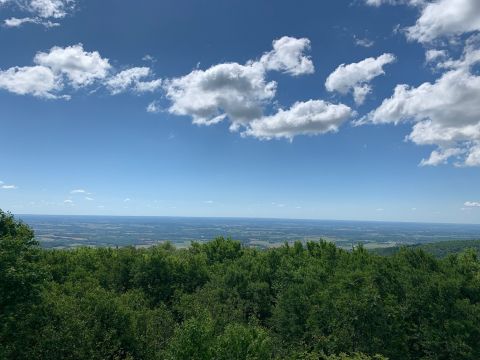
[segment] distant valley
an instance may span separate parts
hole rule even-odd
[[[410,223],[315,220],[270,219],[224,218],[151,217],[72,216],[20,215],[19,218],[32,227],[42,247],[47,248],[71,248],[83,246],[106,247],[128,246],[145,247],[168,241],[180,248],[189,246],[192,241],[204,242],[219,236],[228,237],[241,241],[246,246],[262,248],[276,247],[286,242],[319,240],[320,238],[334,242],[337,246],[348,249],[355,245],[362,244],[367,248],[390,248],[402,245],[424,244],[440,241],[480,239],[480,225]]]

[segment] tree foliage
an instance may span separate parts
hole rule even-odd
[[[206,244],[193,244],[189,249],[176,249],[168,243],[147,249],[125,248],[82,248],[71,250],[43,250],[39,248],[30,229],[9,214],[0,211],[0,359],[146,359],[233,359],[306,359],[341,360],[480,359],[480,263],[474,250],[438,259],[420,249],[402,249],[388,258],[372,254],[360,247],[350,252],[342,250],[327,242],[297,243],[263,251],[243,247],[233,240],[218,238]]]

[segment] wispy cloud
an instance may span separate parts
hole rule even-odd
[[[39,18],[35,18],[27,17],[21,18],[11,17],[13,18],[5,19],[4,22],[4,26],[7,27],[11,28],[20,27],[23,25],[28,23],[33,24],[37,24],[42,25],[48,28],[59,26],[61,24],[54,22],[50,21],[46,21]]]
[[[9,27],[19,27],[28,23],[42,25],[48,28],[61,25],[59,23],[52,21],[62,19],[74,11],[76,6],[76,0],[24,0],[20,1],[16,0],[0,0],[0,5],[9,5],[14,11],[31,16],[19,18],[14,17],[9,19],[4,20],[4,26]]]
[[[147,54],[141,59],[144,61],[151,62],[153,63],[157,61],[154,57],[148,54]]]
[[[87,191],[83,189],[75,189],[70,192],[72,194],[87,194]]]
[[[152,113],[157,113],[161,112],[161,109],[158,101],[152,101],[147,107],[147,112]]]
[[[371,47],[376,43],[372,40],[367,38],[359,38],[355,36],[354,37],[354,41],[355,45],[367,48]]]
[[[474,201],[466,201],[464,204],[465,207],[480,207],[480,202]]]
[[[0,189],[10,190],[15,189],[19,188],[15,185],[8,185],[6,184],[2,181],[0,181]]]
[[[19,188],[15,185],[1,185],[1,188],[7,190],[17,189]]]

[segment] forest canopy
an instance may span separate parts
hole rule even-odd
[[[289,244],[274,249],[260,250],[245,247],[231,239],[217,238],[205,244],[194,243],[187,249],[178,249],[167,243],[146,249],[128,248],[80,248],[72,250],[48,250],[39,248],[31,228],[0,210],[0,359],[252,359],[323,359],[327,360],[416,359],[480,359],[480,264],[475,251],[466,251],[439,259],[421,249],[401,249],[389,257],[373,254],[360,247],[347,252],[326,241]]]

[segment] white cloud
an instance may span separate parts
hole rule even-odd
[[[9,5],[13,8],[25,14],[26,13],[33,16],[25,16],[21,18],[12,17],[12,18],[5,20],[4,24],[8,27],[18,27],[24,25],[22,24],[30,23],[42,25],[48,27],[58,26],[59,24],[48,19],[53,19],[57,20],[66,17],[69,13],[73,11],[76,5],[76,0],[1,0],[0,5]]]
[[[156,90],[161,87],[162,81],[159,79],[148,81],[141,81],[144,79],[152,75],[152,70],[148,67],[135,67],[122,71],[106,81],[106,85],[112,94],[118,94],[127,90],[131,89],[136,92],[151,92]]]
[[[258,61],[249,61],[244,65],[236,63],[226,63],[215,65],[205,70],[196,69],[187,75],[165,81],[164,86],[166,96],[172,103],[168,112],[178,115],[187,115],[193,117],[193,123],[203,125],[211,125],[227,119],[231,122],[231,130],[238,130],[241,126],[246,127],[253,120],[262,118],[264,106],[272,101],[276,93],[276,82],[266,80],[267,71],[280,71],[295,76],[314,72],[313,63],[309,57],[303,54],[310,48],[310,41],[304,38],[300,39],[289,37],[283,37],[273,41],[273,50],[264,54]],[[151,113],[157,111],[157,106],[153,105],[148,108]]]
[[[106,78],[111,67],[109,63],[108,59],[102,58],[97,51],[89,52],[84,51],[82,43],[64,48],[58,47],[52,47],[48,53],[40,52],[34,57],[34,62],[39,65],[50,68],[55,73],[65,75],[74,87],[86,86],[92,84],[94,81]]]
[[[143,61],[152,62],[152,63],[157,61],[156,60],[153,56],[152,56],[148,54],[146,54],[142,59]]]
[[[68,204],[73,204],[73,201],[71,199],[67,199],[63,201],[65,202],[63,203]]]
[[[480,166],[480,145],[477,141],[477,144],[471,147],[467,156],[465,159],[465,165],[468,166]]]
[[[445,59],[447,56],[447,52],[446,50],[430,49],[426,51],[425,55],[425,59],[427,63],[429,63],[440,60]]]
[[[265,54],[261,57],[260,62],[265,68],[267,70],[271,70],[284,72],[294,76],[305,74],[310,74],[314,72],[314,66],[310,57],[304,55],[305,51],[310,50],[310,40],[306,38],[296,38],[285,36],[279,39],[275,40],[272,42],[273,50]]]
[[[72,194],[86,194],[87,192],[86,190],[82,189],[75,189],[70,192]]]
[[[251,136],[263,139],[281,138],[292,139],[297,135],[316,135],[338,131],[340,125],[352,116],[353,112],[348,106],[341,104],[333,104],[320,100],[311,100],[304,102],[296,102],[290,109],[284,110],[280,109],[276,114],[270,116],[266,116],[251,122],[246,130],[241,134],[245,136]]]
[[[37,19],[28,17],[24,18],[19,18],[11,17],[13,18],[5,19],[4,21],[4,25],[7,27],[19,27],[26,23],[36,23],[37,21]]]
[[[94,201],[94,198],[89,197],[85,197],[85,200],[90,201]]]
[[[291,139],[297,135],[315,135],[338,131],[339,126],[354,113],[348,106],[341,104],[337,105],[318,100],[295,103],[289,110],[280,110],[269,117],[264,114],[265,107],[272,105],[276,92],[277,82],[267,80],[268,71],[280,71],[293,76],[314,73],[313,61],[303,53],[310,49],[310,40],[283,37],[273,42],[273,50],[264,54],[258,61],[249,61],[244,65],[236,63],[226,63],[215,65],[205,70],[196,69],[187,75],[164,81],[164,87],[167,99],[172,102],[168,110],[171,114],[192,116],[194,124],[209,125],[228,120],[232,131],[242,130],[241,135],[267,139],[282,138]],[[147,111],[152,112],[159,111],[158,103],[154,102],[148,106]]]
[[[140,93],[149,92],[153,92],[160,88],[161,88],[162,83],[162,79],[153,79],[155,80],[147,81],[138,81],[133,88],[136,92]]]
[[[433,152],[429,159],[422,161],[421,165],[435,165],[446,162],[450,156],[463,157],[463,161],[456,165],[473,166],[480,166],[480,77],[471,72],[471,67],[480,61],[480,55],[478,37],[473,37],[468,41],[462,59],[455,61],[450,60],[440,65],[449,69],[433,83],[427,82],[417,87],[411,87],[407,85],[397,85],[392,96],[384,101],[379,107],[360,120],[357,124],[369,123],[378,124],[410,122],[414,123],[412,131],[406,138],[420,145],[436,145],[440,148]]]
[[[347,65],[342,64],[332,73],[328,77],[325,83],[326,89],[331,92],[336,91],[342,94],[346,94],[351,91],[354,91],[354,97],[357,104],[362,104],[365,99],[365,96],[372,90],[367,84],[374,78],[385,73],[382,67],[396,60],[393,54],[386,53],[376,58],[368,58],[356,63],[352,63]]]
[[[30,95],[47,98],[57,98],[54,92],[61,90],[63,86],[61,80],[50,68],[43,66],[34,66],[30,67],[15,67],[2,71],[0,69],[0,89],[3,89],[19,95]]]
[[[19,188],[15,185],[3,185],[3,182],[0,186],[1,189],[8,190],[13,190]]]
[[[364,84],[362,85],[358,85],[353,88],[353,97],[356,104],[363,104],[368,94],[372,93],[372,87],[368,84]]]
[[[195,124],[209,125],[217,123],[228,117],[235,127],[246,124],[252,120],[262,116],[262,105],[274,98],[276,90],[276,85],[275,81],[267,82],[265,78],[265,68],[258,63],[250,63],[246,65],[241,65],[237,63],[226,63],[213,66],[206,70],[195,70],[185,76],[165,81],[166,96],[172,103],[169,112],[178,115],[188,115],[192,117]]]
[[[4,22],[4,26],[12,28],[16,27],[20,27],[25,24],[29,23],[34,24],[39,24],[44,26],[48,28],[59,26],[60,24],[54,22],[48,21],[39,18],[35,18],[27,17],[21,18],[11,17],[13,18],[5,19]]]
[[[427,0],[365,0],[365,4],[372,6],[378,6],[386,4],[391,5],[401,5],[405,4],[411,6],[421,6],[425,4]]]
[[[420,16],[417,20],[415,25],[407,28],[407,37],[412,40],[416,40],[423,43],[427,43],[439,38],[453,36],[480,30],[480,1],[476,0],[438,0],[440,1],[430,2],[423,8]]]
[[[137,93],[152,92],[160,88],[162,84],[162,79],[150,79],[153,74],[149,67],[135,67],[120,72],[109,77],[112,67],[107,59],[102,57],[98,51],[86,52],[81,43],[63,48],[56,46],[45,52],[38,52],[33,59],[35,66],[15,67],[0,71],[0,88],[21,95],[30,95],[52,99],[61,98],[69,99],[70,95],[58,95],[60,91],[65,89],[74,90],[96,84],[104,85],[112,94],[117,94],[129,90],[129,89]]]
[[[433,150],[428,159],[422,159],[419,166],[436,166],[442,164],[446,164],[451,157],[458,156],[464,153],[464,150],[459,148],[449,148],[445,149]]]
[[[464,206],[469,207],[480,207],[480,202],[472,201],[466,201],[464,204]]]
[[[132,200],[130,198],[126,198],[122,201],[126,202],[130,202]]]
[[[363,47],[368,48],[372,47],[375,43],[373,40],[366,38],[359,38],[355,36],[354,37],[354,41],[355,45]]]
[[[35,66],[15,67],[4,70],[0,70],[0,88],[21,95],[33,95],[33,96],[53,99],[62,98],[69,99],[71,96],[58,94],[66,85],[70,85],[75,89],[86,86],[91,85],[96,81],[102,80],[106,78],[111,67],[109,63],[108,59],[102,58],[97,51],[91,52],[84,51],[82,44],[78,44],[64,48],[58,47],[51,48],[49,52],[38,52],[34,58]],[[146,91],[160,85],[153,82],[146,82],[138,85],[138,91]]]
[[[161,110],[160,106],[158,101],[152,101],[147,107],[147,112],[152,113],[159,113]]]
[[[72,10],[75,5],[75,0],[31,0],[29,6],[32,12],[43,18],[62,18],[66,16],[68,11]]]

